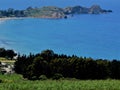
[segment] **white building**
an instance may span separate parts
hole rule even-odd
[[[0,72],[3,74],[10,74],[14,73],[14,65],[12,65],[5,63],[1,62],[0,65]]]

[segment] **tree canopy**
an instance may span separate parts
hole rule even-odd
[[[26,78],[32,80],[40,79],[41,77],[41,75],[46,77],[49,78],[54,78],[58,79],[58,77],[71,78],[84,79],[105,79],[109,78],[116,79],[120,79],[120,61],[116,60],[108,61],[110,60],[88,58],[84,57],[79,57],[74,55],[70,56],[69,56],[62,54],[60,55],[55,53],[51,50],[45,50],[40,53],[35,55],[33,55],[31,54],[27,56],[25,55],[18,55],[18,58],[15,63],[15,69],[16,73],[22,74],[24,78]]]
[[[0,57],[4,57],[8,59],[11,59],[12,60],[14,56],[15,56],[17,55],[18,54],[13,51],[15,50],[11,50],[9,49],[7,50],[3,48],[0,48]]]

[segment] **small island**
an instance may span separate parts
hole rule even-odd
[[[22,10],[15,10],[12,8],[10,8],[6,10],[0,10],[0,18],[9,18],[28,17],[43,18],[52,18],[54,19],[67,18],[70,16],[72,16],[76,14],[96,14],[109,13],[113,11],[111,10],[107,10],[103,9],[98,5],[94,5],[89,8],[80,6],[76,6],[72,7],[61,8],[54,6],[45,6],[40,8],[36,7],[35,8],[31,7],[26,8],[28,9]]]

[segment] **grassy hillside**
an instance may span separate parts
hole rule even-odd
[[[11,17],[30,17],[45,18],[67,18],[67,15],[80,14],[98,14],[112,12],[112,10],[108,10],[100,9],[102,8],[98,5],[94,5],[89,8],[84,7],[80,6],[76,6],[72,7],[61,8],[54,6],[46,6],[41,8],[40,6],[40,8],[36,7],[35,8],[29,7],[27,9],[23,10],[16,10],[12,8],[10,8],[6,10],[0,10],[0,18]]]
[[[35,81],[31,81],[23,79],[21,75],[14,74],[12,75],[0,75],[0,79],[3,81],[0,83],[0,90],[74,90],[72,89],[77,90],[120,90],[120,81],[118,80],[78,80],[74,79],[66,80],[51,80],[37,81],[39,80]]]
[[[9,60],[5,58],[1,58],[0,56],[0,62],[4,62],[7,63],[12,64],[16,61],[14,60]]]

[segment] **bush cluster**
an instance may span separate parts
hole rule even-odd
[[[3,48],[0,48],[0,57],[4,57],[8,59],[11,59],[12,60],[15,55],[16,57],[17,53],[16,53],[12,50],[9,49],[7,50]]]
[[[76,55],[68,56],[63,54],[59,55],[60,54],[56,54],[51,50],[44,50],[46,51],[42,51],[40,54],[32,55],[34,54],[27,55],[29,56],[23,55],[18,55],[18,58],[15,63],[15,69],[16,73],[22,74],[24,78],[26,78],[32,80],[37,80],[41,78],[43,79],[47,77],[48,78],[58,79],[63,77],[65,78],[69,78],[84,79],[82,80],[89,79],[105,79],[109,78],[116,79],[120,79],[120,61],[116,60],[112,60],[112,61],[109,60],[97,59],[82,57],[74,56]],[[41,76],[44,75],[46,76]]]

